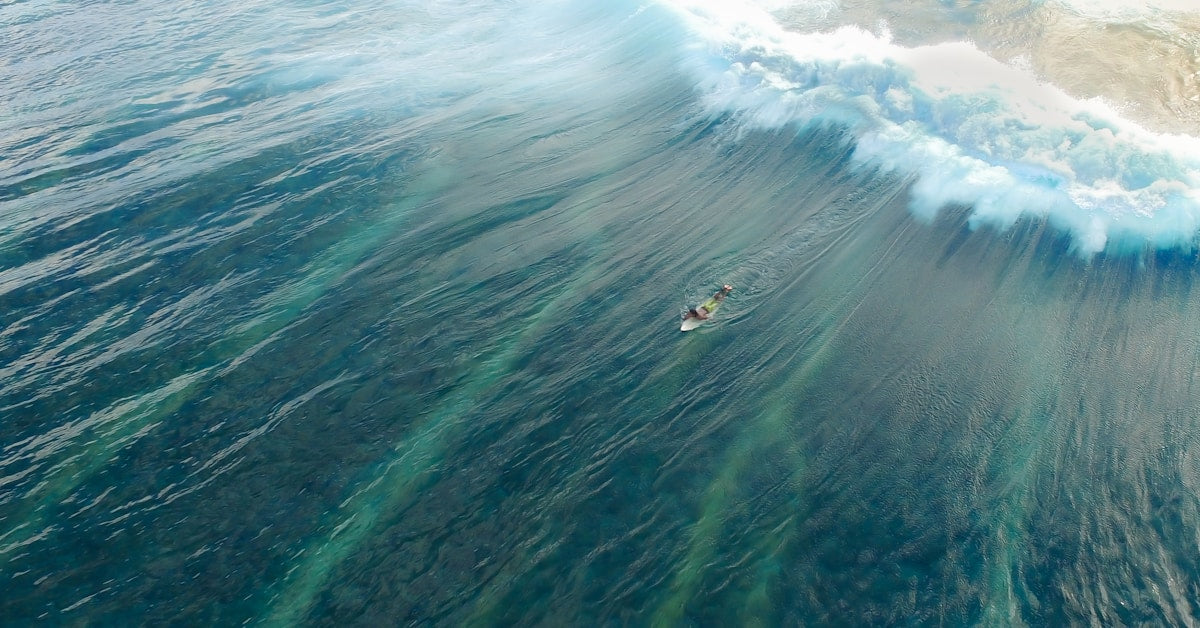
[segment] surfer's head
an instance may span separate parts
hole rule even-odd
[[[724,284],[722,290],[726,292],[731,292],[733,288],[730,284]]]

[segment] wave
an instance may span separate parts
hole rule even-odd
[[[1159,19],[1164,15],[1200,15],[1200,7],[1192,0],[1147,0],[1137,3],[1124,2],[1120,0],[1058,0],[1054,3],[1074,13],[1098,20],[1115,23],[1140,22]]]
[[[687,64],[707,109],[714,115],[731,115],[737,124],[748,128],[781,128],[788,125],[834,127],[847,130],[855,145],[855,165],[912,178],[910,208],[916,216],[929,219],[951,204],[970,207],[970,224],[1007,228],[1026,216],[1045,220],[1069,232],[1079,254],[1196,246],[1200,220],[1200,137],[1151,131],[1101,99],[1078,99],[1017,64],[1005,64],[965,41],[906,47],[895,43],[885,28],[876,34],[852,25],[830,31],[803,33],[786,30],[764,6],[691,0],[663,0],[683,21],[695,39],[686,47]],[[823,5],[811,6],[816,14],[828,9]]]

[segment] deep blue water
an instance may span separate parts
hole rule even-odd
[[[0,624],[567,625],[1176,624],[1200,623],[1200,361],[1195,140],[1184,128],[1194,81],[1123,111],[1046,86],[1061,68],[1007,57],[987,18],[998,11],[1020,38],[1074,20],[1124,24],[1113,37],[1151,38],[1170,51],[1189,45],[1190,13],[1094,15],[1048,3],[926,8],[911,25],[869,3],[721,10],[723,3],[241,3],[237,5],[23,1],[0,7],[0,294]],[[678,316],[726,282],[737,288],[710,324],[681,335]],[[887,17],[895,36],[869,31]]]

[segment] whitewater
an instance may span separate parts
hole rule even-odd
[[[1200,10],[1190,0],[937,2],[672,0],[461,2],[70,3],[27,0],[0,4],[0,382],[0,614],[6,623],[341,625],[808,625],[812,624],[1189,625],[1200,622],[1200,265]],[[726,282],[736,288],[710,323],[680,335],[679,316]]]
[[[1086,256],[1106,250],[1123,251],[1195,245],[1200,197],[1197,192],[1200,146],[1196,137],[1183,133],[1154,132],[1099,96],[1083,98],[1067,93],[1033,71],[1026,57],[1002,63],[968,41],[949,41],[910,46],[895,44],[886,20],[872,33],[855,24],[828,31],[790,32],[769,13],[748,11],[744,6],[708,3],[683,4],[679,8],[715,58],[695,61],[703,100],[714,110],[736,112],[749,124],[774,129],[788,124],[828,126],[849,131],[860,166],[915,178],[910,208],[925,219],[948,205],[972,207],[972,224],[1006,228],[1022,217],[1043,217],[1072,234],[1078,250]],[[1199,95],[1193,57],[1187,92],[1173,96],[1194,109]],[[1186,45],[1194,45],[1194,35],[1180,34]],[[1118,19],[1116,11],[1102,14],[1101,19]]]

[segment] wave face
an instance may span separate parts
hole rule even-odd
[[[1185,625],[1200,622],[1200,402],[1200,271],[1195,258],[1196,14],[1183,3],[1160,0],[1136,11],[1110,2],[768,2],[629,1],[157,2],[0,4],[0,419],[0,618],[12,624],[877,625]],[[678,317],[726,282],[736,288],[710,323],[681,335]]]
[[[736,112],[750,124],[773,129],[785,124],[828,125],[849,129],[856,144],[855,158],[864,166],[915,178],[911,209],[926,218],[948,205],[970,206],[974,223],[1008,227],[1023,216],[1044,217],[1070,232],[1080,253],[1195,245],[1200,216],[1200,139],[1193,135],[1157,131],[1121,112],[1129,93],[1074,95],[1049,79],[1077,68],[1060,69],[1029,53],[1014,55],[1015,43],[998,44],[1003,61],[970,41],[945,39],[946,21],[984,19],[992,16],[939,14],[929,6],[918,18],[934,22],[930,43],[897,44],[885,19],[869,30],[851,23],[832,30],[804,30],[829,23],[834,7],[771,13],[754,6],[682,1],[675,5],[697,34],[709,41],[693,65],[701,78],[703,92],[713,110]],[[1139,13],[1093,7],[1088,17],[1069,6],[1050,8],[1000,4],[990,10],[1021,26],[1009,26],[1004,34],[1021,42],[1051,42],[1077,31],[1099,30],[1104,20],[1122,22],[1168,19],[1166,10]],[[1162,95],[1167,110],[1187,109],[1188,130],[1195,130],[1200,64],[1195,57],[1195,33],[1184,30],[1200,17],[1194,10],[1177,15],[1176,41],[1165,43],[1166,77],[1179,76],[1177,93]],[[1134,59],[1127,65],[1134,76],[1157,75],[1162,63]],[[1110,50],[1107,39],[1095,36],[1084,54]],[[1093,80],[1117,84],[1111,73],[1084,70]],[[1109,36],[1120,50],[1139,38]],[[1058,13],[1073,16],[1073,23],[1058,27]],[[1031,32],[1061,27],[1065,34]],[[962,35],[972,35],[970,24],[958,26]],[[1117,73],[1123,58],[1107,65]],[[999,39],[998,33],[980,32],[985,37]],[[1155,88],[1151,100],[1167,88]]]

